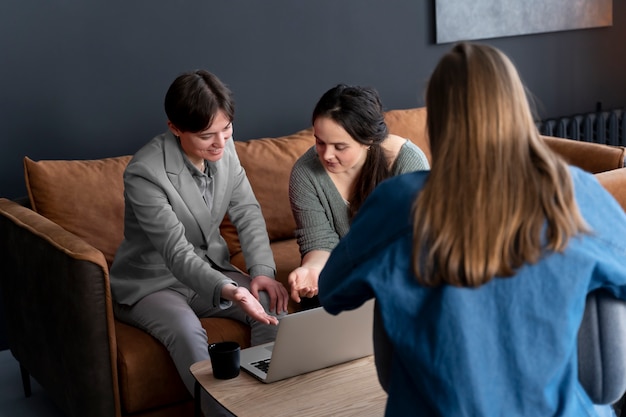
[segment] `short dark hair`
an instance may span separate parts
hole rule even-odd
[[[198,132],[210,126],[216,114],[220,109],[231,122],[234,118],[234,102],[231,91],[213,74],[205,70],[196,70],[179,75],[170,86],[166,94],[164,102],[165,111],[169,120],[175,127],[184,132]]]

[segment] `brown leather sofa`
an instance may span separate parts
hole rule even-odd
[[[68,416],[136,416],[155,417],[192,415],[192,402],[163,346],[144,332],[115,320],[112,313],[108,271],[116,249],[122,238],[123,218],[123,195],[122,172],[130,156],[87,161],[24,161],[29,200],[22,203],[0,198],[0,281],[11,352],[21,365],[26,383],[32,375]],[[310,128],[288,136],[236,142],[236,149],[263,210],[278,270],[277,278],[286,284],[287,274],[300,263],[300,255],[293,235],[295,227],[288,200],[288,181],[291,168],[296,159],[315,142]],[[564,139],[546,138],[550,146],[572,163],[594,173],[621,168],[624,164],[624,148],[576,142]],[[425,108],[387,111],[386,119],[391,132],[413,140],[430,157],[428,141],[425,135]],[[235,340],[244,346],[250,345],[248,328],[230,319],[202,319],[210,341]],[[234,228],[226,218],[222,225],[223,234],[229,244],[233,263],[244,270],[243,258]],[[289,311],[296,311],[299,307],[292,303]]]

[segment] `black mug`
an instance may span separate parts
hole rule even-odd
[[[240,346],[237,342],[229,341],[208,344],[208,350],[212,364],[213,374],[216,379],[229,379],[234,378],[239,375],[240,369]]]

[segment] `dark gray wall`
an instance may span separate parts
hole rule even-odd
[[[238,104],[234,136],[239,140],[288,134],[308,126],[313,104],[326,89],[339,82],[376,86],[387,109],[422,106],[423,89],[433,66],[450,45],[435,45],[434,0],[236,0],[135,0],[131,1],[25,0],[4,0],[0,6],[0,196],[12,198],[25,195],[22,162],[24,155],[34,159],[98,158],[134,153],[143,143],[166,128],[162,104],[163,95],[173,78],[186,69],[205,68],[215,73],[233,89]],[[613,27],[484,40],[501,49],[513,59],[530,90],[538,97],[540,119],[594,110],[596,102],[601,101],[605,108],[626,106],[626,54],[622,51],[626,42],[626,2],[615,1]]]
[[[373,85],[379,89],[387,109],[421,106],[424,85],[439,56],[451,46],[434,44],[434,2],[421,0],[326,0],[304,1],[282,0],[195,0],[138,0],[122,2],[62,0],[7,0],[0,7],[0,197],[13,197],[25,195],[21,158],[26,155],[34,159],[96,158],[131,153],[166,126],[161,101],[170,82],[182,71],[201,67],[213,71],[234,90],[238,104],[234,135],[238,140],[286,134],[308,126],[310,109],[324,90],[339,82]],[[594,110],[596,101],[602,101],[605,107],[626,105],[626,54],[622,53],[626,37],[626,4],[620,0],[614,3],[614,27],[485,40],[512,56],[530,89],[539,97],[541,118]]]

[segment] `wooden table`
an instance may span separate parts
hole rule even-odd
[[[373,355],[364,358],[283,380],[268,384],[262,383],[242,370],[238,377],[228,380],[219,380],[213,377],[210,360],[201,361],[192,365],[190,369],[196,380],[196,413],[200,408],[200,388],[204,389],[223,406],[238,417],[256,417],[261,416],[284,417],[354,416],[365,417],[370,416],[383,417],[387,395],[378,384]]]

